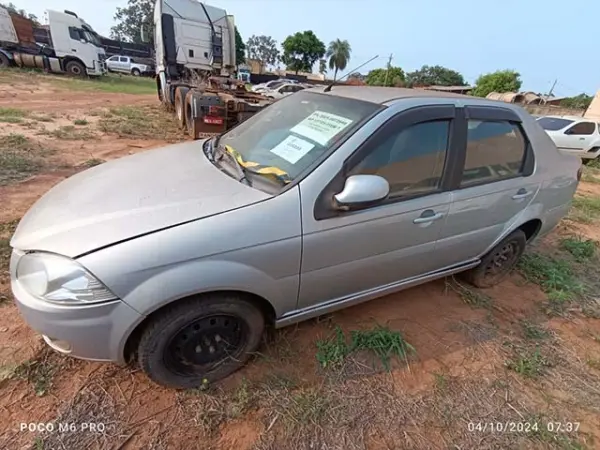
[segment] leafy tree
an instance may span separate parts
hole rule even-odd
[[[335,41],[330,42],[327,50],[326,55],[329,59],[328,65],[331,70],[334,70],[334,75],[333,79],[336,79],[338,70],[343,70],[345,69],[350,58],[351,51],[351,47],[347,40],[336,39]]]
[[[400,86],[400,87],[405,85],[405,73],[401,68],[392,66],[384,70],[383,68],[373,70],[368,73],[365,80],[368,85],[375,86]]]
[[[324,43],[318,39],[312,31],[308,30],[303,32],[298,32],[287,37],[282,44],[283,50],[282,62],[286,65],[289,70],[293,70],[296,74],[300,71],[311,72],[314,63],[325,55],[326,51]]]
[[[28,13],[23,9],[19,9],[11,2],[7,4],[1,3],[0,4],[0,5],[10,12],[19,15],[32,21],[37,28],[41,25],[36,15],[34,14]]]
[[[141,34],[141,27],[143,24],[152,44],[154,37],[154,27],[153,16],[155,0],[128,0],[127,6],[122,8],[118,6],[114,18],[118,23],[111,28],[111,37],[117,39],[135,43],[142,43]]]
[[[327,61],[324,59],[320,59],[319,62],[319,73],[324,74],[327,72]]]
[[[465,86],[466,84],[462,75],[458,72],[438,65],[432,66],[424,65],[418,70],[406,74],[407,85],[412,86],[430,86],[434,85],[447,86]]]
[[[263,35],[258,36],[254,35],[247,40],[246,46],[248,58],[257,60],[261,63],[261,68],[270,65],[276,64],[279,58],[279,52],[277,48],[277,42],[272,37]]]
[[[565,107],[579,109],[588,109],[593,99],[593,96],[590,96],[584,93],[582,93],[576,96],[565,98],[560,101],[560,105]]]
[[[246,58],[245,57],[246,46],[238,30],[237,25],[235,28],[235,37],[236,59],[236,65],[242,64],[245,63]]]
[[[522,83],[519,73],[513,70],[500,70],[496,72],[484,74],[478,77],[475,83],[476,85],[472,93],[473,95],[481,97],[486,97],[489,93],[494,92],[504,93],[505,92],[517,92],[520,90]]]

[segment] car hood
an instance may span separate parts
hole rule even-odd
[[[47,192],[27,213],[20,222],[11,241],[12,247],[21,250],[40,250],[75,257],[102,247],[168,227],[228,211],[267,199],[270,195],[241,183],[224,173],[208,161],[202,149],[202,142],[197,141],[165,147],[141,153],[105,163],[70,177]]]

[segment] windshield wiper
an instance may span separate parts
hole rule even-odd
[[[211,144],[212,149],[211,156],[214,161],[218,161],[222,160],[225,155],[232,161],[235,168],[239,175],[238,182],[244,182],[246,185],[251,186],[251,183],[247,177],[247,169],[240,163],[235,155],[229,151],[227,149],[225,146],[219,146],[218,144],[220,136],[216,136],[213,140]]]

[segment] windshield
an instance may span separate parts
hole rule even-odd
[[[86,41],[100,47],[102,45],[97,33],[95,33],[91,27],[85,24],[82,24],[82,33],[85,37]]]
[[[356,128],[361,121],[382,107],[378,104],[330,95],[308,92],[300,92],[284,98],[267,107],[222,136],[219,143],[228,146],[249,165],[273,168],[285,172],[289,181],[294,179],[325,152],[343,135]]]
[[[283,82],[273,82],[272,84],[268,84],[266,87],[272,90],[276,89],[283,85],[285,83]]]
[[[542,117],[537,120],[540,125],[541,125],[543,129],[551,131],[555,131],[560,130],[573,123],[575,121],[571,120],[558,118],[546,117]]]

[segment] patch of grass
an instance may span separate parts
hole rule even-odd
[[[591,183],[597,184],[600,183],[600,178],[596,177],[594,174],[589,171],[585,171],[583,174],[581,181]]]
[[[235,418],[240,417],[250,406],[253,402],[254,396],[248,381],[244,378],[239,385],[235,391],[232,399],[231,404],[230,417]]]
[[[109,75],[93,79],[74,79],[53,77],[49,77],[48,81],[66,89],[81,91],[95,91],[141,95],[148,94],[156,94],[157,91],[155,79],[148,77],[140,77],[122,76],[110,74]]]
[[[316,389],[307,389],[299,392],[291,396],[291,401],[288,407],[288,411],[287,418],[297,425],[305,425],[318,426],[325,414],[329,406],[328,398]]]
[[[400,333],[378,325],[372,329],[368,330],[352,330],[350,334],[350,342],[348,343],[346,336],[339,326],[335,328],[335,335],[329,339],[316,341],[317,351],[316,356],[317,360],[323,368],[332,367],[332,368],[339,367],[348,355],[357,351],[369,351],[374,353],[380,360],[386,370],[390,371],[390,359],[395,356],[406,361],[410,353],[415,353],[415,349],[412,345],[405,341]]]
[[[569,219],[583,223],[593,223],[600,215],[600,197],[580,196],[579,195],[574,197],[571,210],[569,213]]]
[[[27,111],[15,108],[0,108],[0,122],[9,123],[22,123],[24,118],[28,115]]]
[[[471,288],[471,287],[459,282],[455,277],[445,278],[446,288],[452,290],[458,294],[464,303],[472,307],[479,308],[490,308],[492,305],[492,298],[475,289]]]
[[[526,320],[521,321],[522,331],[525,338],[531,340],[542,340],[547,338],[551,335],[547,330],[543,328],[538,325],[533,323]]]
[[[54,119],[55,118],[51,115],[47,114],[34,114],[30,116],[31,119],[40,122],[52,122]]]
[[[14,369],[14,376],[27,381],[32,384],[35,392],[37,396],[43,396],[47,394],[51,388],[54,376],[59,370],[58,364],[54,361],[50,350],[44,350],[39,356],[32,360],[23,363]]]
[[[162,139],[170,141],[182,140],[182,136],[174,117],[170,114],[164,112],[157,106],[153,107],[124,107],[112,108],[107,112],[104,113],[98,124],[99,129],[104,133],[115,134],[121,137],[143,139]]]
[[[599,370],[600,370],[600,360],[596,358],[588,358],[587,361],[586,360],[588,366],[594,369]]]
[[[41,148],[39,144],[33,142],[22,134],[11,133],[10,135],[0,136],[0,186],[14,182],[27,177],[39,171],[43,166],[43,161],[42,157],[48,154],[48,151]]]
[[[519,268],[522,274],[530,281],[534,282],[540,286],[548,296],[550,304],[550,308],[549,312],[557,313],[561,312],[565,304],[576,299],[583,294],[583,286],[578,280],[570,263],[565,260],[556,259],[550,256],[539,253],[524,254],[519,263]]]
[[[77,119],[73,121],[74,125],[80,126],[84,126],[89,124],[89,122],[85,119]]]
[[[102,159],[96,158],[91,158],[82,163],[81,166],[88,168],[89,168],[105,163],[106,161]]]
[[[577,236],[562,238],[560,242],[560,247],[568,252],[579,262],[583,262],[593,257],[595,253],[597,245],[597,242],[591,239],[587,239]]]
[[[534,351],[528,350],[517,350],[515,356],[505,362],[505,366],[509,369],[527,378],[536,378],[544,374],[546,368],[550,366],[549,362],[547,360],[542,354],[540,348],[536,347]]]
[[[48,135],[61,140],[84,140],[89,139],[94,137],[94,134],[88,130],[78,130],[72,125],[65,125],[67,126],[62,126],[54,130],[49,132]]]

